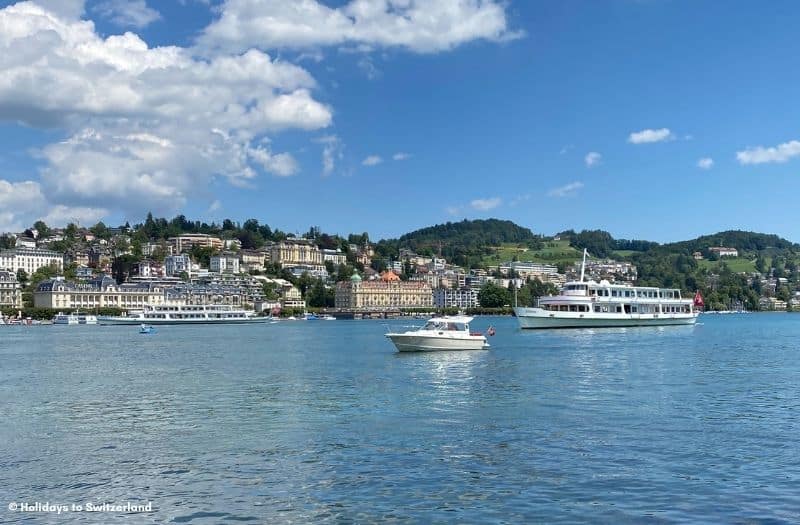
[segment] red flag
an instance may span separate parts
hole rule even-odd
[[[695,295],[694,300],[694,306],[697,307],[702,307],[704,306],[704,302],[701,294],[698,289]]]

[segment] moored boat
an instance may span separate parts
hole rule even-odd
[[[384,335],[392,341],[399,352],[434,351],[461,350],[477,350],[488,349],[489,345],[484,334],[470,331],[469,324],[474,318],[465,316],[433,317],[421,327],[415,330],[395,333],[391,332]]]

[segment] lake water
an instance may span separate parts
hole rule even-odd
[[[398,354],[382,333],[421,321],[286,322],[256,326],[160,327],[157,335],[138,335],[138,327],[0,327],[0,523],[186,523],[553,522],[799,522],[800,508],[800,314],[702,316],[698,326],[520,332],[513,318],[477,318],[472,328],[497,327],[491,351]],[[140,513],[69,511],[63,512],[9,511],[7,505],[38,502],[59,505],[151,503],[153,511]]]

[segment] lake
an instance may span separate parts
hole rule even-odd
[[[488,351],[398,354],[383,333],[423,321],[301,321],[272,324],[189,327],[162,325],[154,335],[139,335],[137,326],[0,326],[0,522],[61,523],[206,523],[535,522],[798,522],[800,510],[800,314],[701,315],[697,326],[520,332],[514,318],[476,318],[472,329],[497,328]],[[152,506],[141,513],[113,508],[127,504]],[[112,508],[89,513],[88,505],[110,504]],[[54,511],[54,507],[80,505],[82,510]],[[44,511],[30,505],[50,504]]]

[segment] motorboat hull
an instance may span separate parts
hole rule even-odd
[[[469,338],[445,337],[399,333],[395,334],[385,334],[394,344],[399,352],[451,351],[472,350],[479,350],[488,349],[489,345],[484,336],[470,336]]]

